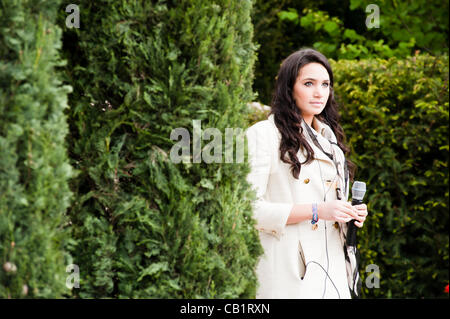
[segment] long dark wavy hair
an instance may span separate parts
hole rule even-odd
[[[324,110],[316,117],[330,127],[336,136],[338,145],[345,154],[348,169],[350,181],[353,181],[356,166],[347,158],[350,150],[345,144],[345,135],[342,128],[339,123],[338,103],[335,101],[333,88],[334,82],[332,69],[326,57],[321,53],[313,49],[305,48],[290,54],[283,62],[279,70],[276,80],[275,89],[273,95],[270,115],[274,114],[274,121],[281,135],[280,152],[280,160],[291,165],[291,174],[298,180],[302,164],[309,164],[314,158],[314,151],[303,136],[303,130],[301,126],[302,119],[302,115],[293,97],[293,88],[301,68],[306,65],[313,62],[319,63],[325,67],[328,72],[330,80],[330,93]],[[300,147],[304,153],[306,149],[306,160],[301,164],[297,156]]]

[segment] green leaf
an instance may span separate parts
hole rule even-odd
[[[289,8],[288,11],[282,11],[278,12],[278,16],[282,21],[285,20],[293,22],[298,22],[298,17],[299,19],[298,13],[295,9]]]

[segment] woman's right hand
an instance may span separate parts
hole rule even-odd
[[[334,221],[341,222],[348,222],[353,219],[359,220],[359,217],[350,203],[342,200],[334,200],[330,201],[318,203],[318,213],[319,219]]]

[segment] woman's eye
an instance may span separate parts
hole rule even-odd
[[[304,85],[309,87],[311,83],[312,86],[312,82],[306,82]],[[321,84],[326,87],[329,87],[329,85],[330,84],[326,83]]]

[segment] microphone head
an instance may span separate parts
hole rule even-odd
[[[352,198],[363,201],[362,200],[365,194],[366,190],[366,185],[364,182],[356,181],[353,183],[352,190]]]

